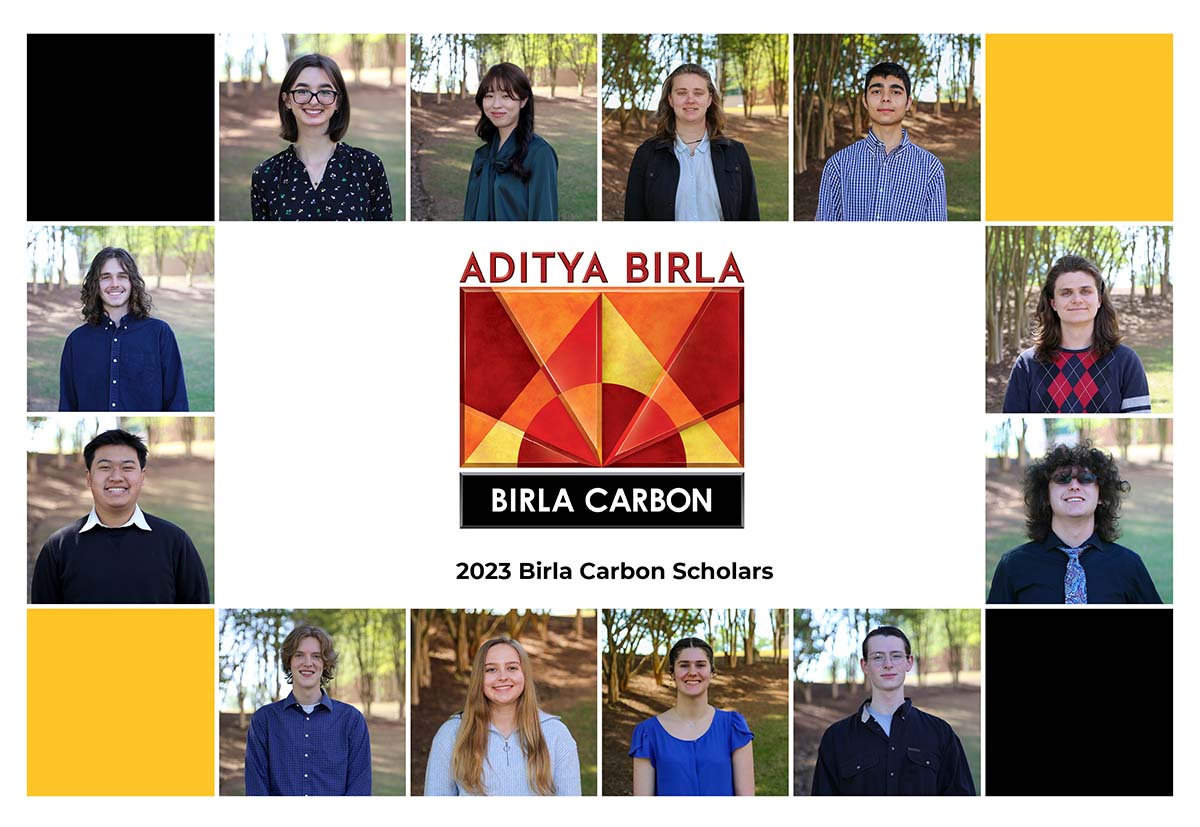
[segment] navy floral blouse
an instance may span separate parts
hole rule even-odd
[[[314,188],[305,166],[296,153],[293,145],[259,164],[252,173],[251,190],[252,220],[349,221],[390,221],[392,217],[392,202],[386,174],[381,159],[372,152],[339,142],[327,165],[320,185]]]

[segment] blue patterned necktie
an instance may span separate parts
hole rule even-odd
[[[1085,547],[1073,548],[1063,546],[1059,549],[1068,555],[1064,584],[1065,604],[1087,604],[1086,575],[1079,559]]]

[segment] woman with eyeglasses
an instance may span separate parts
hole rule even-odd
[[[1047,274],[1035,314],[1034,346],[1019,354],[1011,372],[1003,404],[1004,413],[1124,413],[1149,412],[1151,408],[1147,375],[1136,352],[1121,343],[1119,319],[1098,266],[1080,255],[1064,255],[1057,260]]]
[[[474,659],[463,711],[450,717],[439,729],[432,742],[426,767],[424,796],[577,796],[582,793],[577,744],[559,717],[539,709],[529,656],[522,644],[508,637],[495,637],[482,644]]]
[[[634,731],[629,755],[633,758],[633,791],[635,796],[754,796],[755,792],[752,733],[741,713],[715,709],[708,701],[709,685],[715,673],[712,647],[702,639],[691,637],[676,642],[667,657],[677,693],[676,704],[666,711],[639,724]]]
[[[501,63],[491,67],[480,83],[475,100],[481,114],[474,131],[484,143],[475,152],[469,174],[463,221],[558,221],[557,155],[549,143],[534,132],[534,102],[530,80],[519,67],[511,63]]]
[[[381,159],[373,153],[341,142],[350,122],[350,102],[346,86],[336,62],[320,53],[298,57],[285,73],[277,103],[281,124],[280,135],[291,146],[259,164],[252,173],[251,202],[253,220],[391,221],[392,203],[386,174]]]

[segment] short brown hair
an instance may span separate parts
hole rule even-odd
[[[328,633],[320,627],[304,624],[300,624],[295,627],[284,640],[280,652],[285,679],[288,684],[292,683],[291,661],[303,639],[310,637],[319,641],[321,648],[322,667],[321,684],[324,688],[333,678],[338,659],[338,654]]]

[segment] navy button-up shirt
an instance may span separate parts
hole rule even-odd
[[[167,323],[155,318],[138,319],[126,314],[118,324],[106,315],[102,324],[85,324],[75,329],[66,339],[60,365],[60,411],[125,412],[189,411],[181,354],[174,335]]]
[[[994,574],[987,603],[1026,603],[1063,604],[1065,600],[1064,583],[1068,557],[1060,548],[1067,545],[1051,531],[1044,540],[1029,542],[1006,553],[1001,559]],[[1161,599],[1140,556],[1120,544],[1103,542],[1094,532],[1081,547],[1086,548],[1079,558],[1086,576],[1088,604],[1140,603],[1161,604]]]
[[[349,704],[333,701],[323,689],[321,699],[311,713],[306,713],[291,693],[284,699],[262,707],[254,713],[247,735],[245,762],[246,795],[318,796],[371,795],[371,756],[368,730],[362,714]]]
[[[817,221],[947,221],[946,185],[943,165],[933,154],[910,142],[904,129],[902,143],[889,153],[883,143],[870,131],[866,137],[832,155],[821,172]]]

